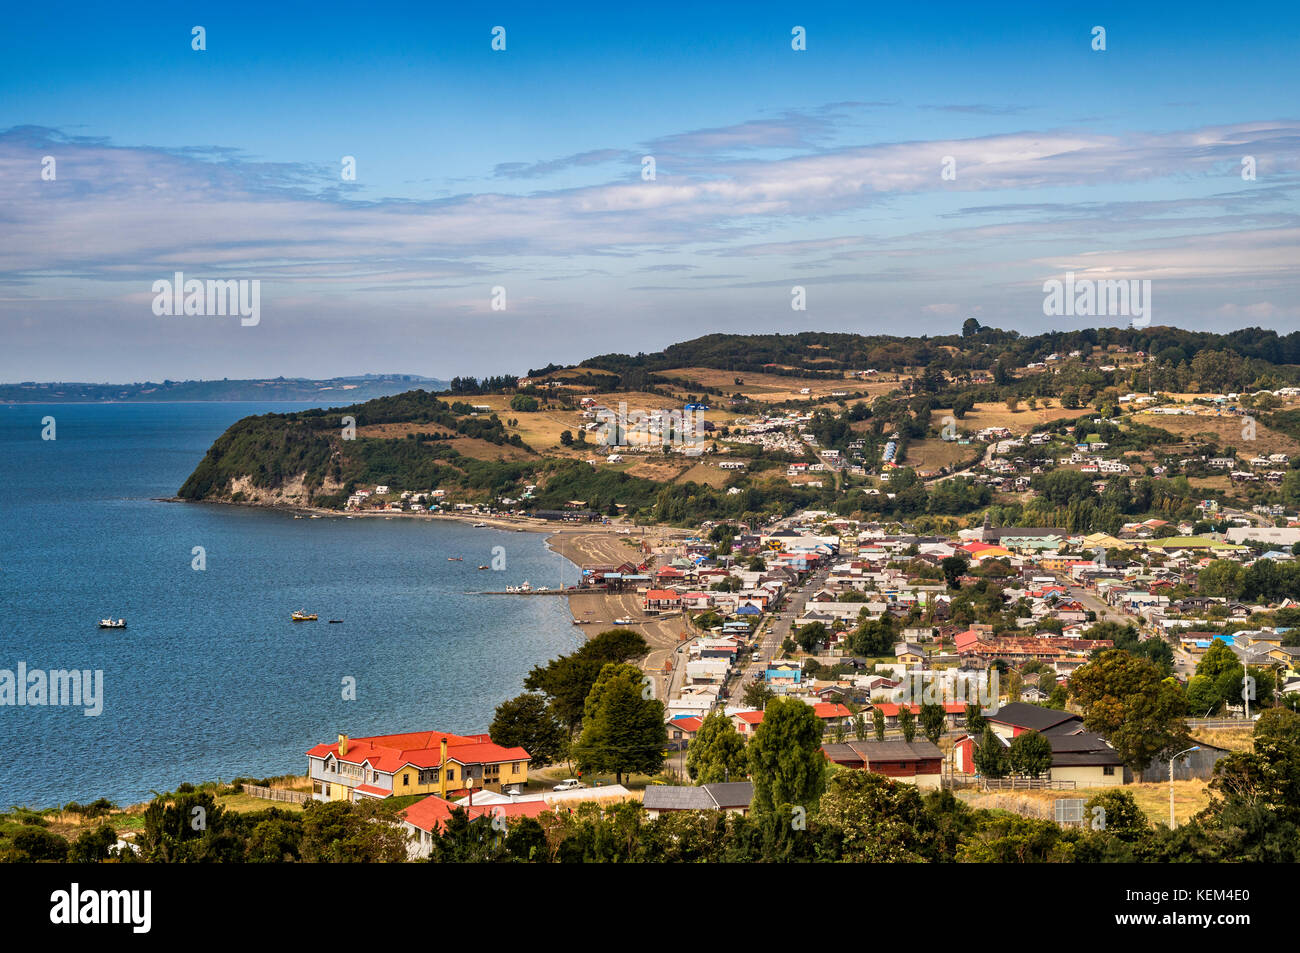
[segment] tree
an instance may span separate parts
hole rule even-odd
[[[991,726],[985,725],[981,738],[974,751],[974,761],[977,771],[985,778],[1001,778],[1006,776],[1009,766],[1005,746],[993,731]]]
[[[406,831],[395,819],[393,808],[378,801],[367,799],[359,802],[337,801],[325,802],[309,801],[304,805],[301,853],[303,861],[311,863],[330,863],[349,862],[372,863],[406,861]]]
[[[948,589],[960,589],[959,577],[965,574],[969,567],[969,560],[963,555],[954,554],[943,559],[940,564]]]
[[[1094,817],[1103,819],[1105,832],[1127,842],[1134,842],[1148,837],[1152,832],[1151,823],[1130,792],[1123,790],[1108,790],[1093,796],[1085,804],[1085,823],[1090,826]],[[1100,814],[1095,813],[1098,806],[1103,810]]]
[[[536,693],[524,693],[499,705],[489,729],[489,735],[494,743],[507,747],[522,747],[529,753],[531,766],[538,767],[558,762],[564,757],[567,739],[564,728],[555,716],[544,695]]]
[[[796,628],[794,635],[794,640],[798,646],[806,652],[811,652],[819,644],[826,643],[830,637],[824,624],[818,620]]]
[[[1085,727],[1098,733],[1110,743],[1126,766],[1139,773],[1159,754],[1185,742],[1187,738],[1186,724],[1187,700],[1180,685],[1173,677],[1165,677],[1157,665],[1120,649],[1110,649],[1102,652],[1076,672],[1071,681],[1071,692],[1083,709]]]
[[[920,726],[923,734],[931,743],[937,745],[942,737],[946,728],[946,712],[943,704],[933,703],[923,703],[920,708],[919,715]]]
[[[612,629],[599,634],[569,655],[562,655],[543,666],[535,666],[525,679],[525,688],[548,696],[553,711],[570,733],[575,732],[582,721],[586,699],[604,665],[611,662],[625,662],[640,658],[647,654],[649,647],[642,635],[627,629]]]
[[[113,827],[106,823],[102,823],[96,829],[83,831],[72,844],[67,858],[70,863],[97,863],[108,860],[117,840],[117,835]]]
[[[663,703],[647,695],[645,677],[639,667],[626,663],[610,662],[603,667],[586,700],[584,709],[582,734],[574,747],[573,756],[585,769],[615,773],[617,783],[622,783],[624,773],[654,774],[663,768],[667,739]]]
[[[743,690],[742,697],[744,704],[752,710],[763,711],[770,700],[775,694],[762,679],[749,682]]]
[[[568,447],[574,443],[573,433],[568,430],[563,430],[560,435],[560,441],[563,446]]]
[[[866,717],[860,712],[854,716],[853,722],[855,739],[859,741],[866,741],[868,729]]]
[[[961,333],[963,338],[969,338],[978,334],[981,329],[979,322],[974,317],[969,317],[963,323]]]
[[[873,772],[852,770],[838,772],[830,779],[819,806],[818,819],[833,828],[842,844],[843,855],[839,859],[852,862],[911,862],[937,859],[933,820],[926,810],[921,794],[914,785],[898,783]]]
[[[245,861],[251,863],[285,863],[300,859],[303,834],[303,820],[301,815],[292,815],[283,810],[273,809],[265,812],[265,818],[257,823],[249,834],[245,846]]]
[[[1020,701],[1021,694],[1023,689],[1023,677],[1019,671],[1013,669],[1008,674],[1007,678],[1006,691],[1008,702],[1012,703]]]
[[[899,706],[898,722],[905,740],[910,743],[914,739],[916,728],[916,720],[909,704],[904,703]]]
[[[777,697],[770,702],[748,748],[750,770],[754,786],[753,811],[771,811],[783,805],[795,805],[811,809],[823,790],[827,762],[821,751],[823,730],[821,722],[811,706],[798,699]]]
[[[874,732],[877,741],[884,741],[886,734],[886,721],[883,712],[880,708],[874,708],[872,714]]]
[[[748,767],[748,758],[745,748],[745,741],[736,730],[731,720],[722,709],[714,709],[704,720],[694,739],[689,743],[686,766],[689,775],[698,785],[743,779]]]
[[[1036,778],[1048,772],[1051,767],[1053,755],[1050,741],[1035,730],[1026,730],[1014,738],[1008,752],[1008,759],[1012,770],[1018,774]]]
[[[969,735],[974,736],[982,733],[986,724],[985,719],[981,712],[981,709],[978,703],[968,703],[965,707],[965,724],[966,730]]]

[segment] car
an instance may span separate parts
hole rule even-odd
[[[562,781],[555,786],[553,790],[556,792],[560,792],[584,788],[585,784],[578,779],[570,778]]]

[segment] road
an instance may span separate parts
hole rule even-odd
[[[767,616],[754,654],[745,669],[728,682],[729,701],[737,701],[745,687],[753,677],[762,673],[773,658],[783,642],[792,632],[793,622],[802,612],[810,596],[824,584],[830,570],[825,567],[813,573],[804,584],[790,592],[780,612]]]
[[[1111,621],[1123,625],[1138,622],[1135,618],[1109,605],[1085,588],[1066,583],[1070,597],[1082,603],[1086,609],[1093,611],[1096,615],[1098,621]]]

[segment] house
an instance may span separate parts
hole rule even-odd
[[[828,730],[842,725],[846,726],[853,718],[853,713],[843,704],[827,702],[820,702],[812,705],[817,716],[823,723],[824,729]]]
[[[759,725],[763,721],[764,711],[742,711],[730,716],[733,723],[738,733],[747,738],[751,738]]]
[[[1053,752],[1049,778],[1054,781],[1074,782],[1075,788],[1106,787],[1127,783],[1123,762],[1112,748],[1099,736],[1084,730],[1080,715],[1019,702],[1010,702],[984,718],[999,742],[1008,748],[1015,737],[1027,731],[1036,731],[1049,741]],[[980,739],[968,735],[954,745],[954,770],[963,773],[975,773],[974,750]]]
[[[823,754],[836,764],[880,774],[900,782],[913,784],[922,789],[938,788],[941,784],[943,753],[937,746],[926,740],[903,741],[890,740],[886,741],[859,741],[822,745]]]
[[[916,665],[923,665],[926,657],[924,648],[918,644],[907,642],[900,642],[895,645],[894,650],[897,661],[910,667]]]
[[[670,741],[692,741],[702,725],[702,719],[694,716],[685,716],[671,719],[667,723],[668,737]]]
[[[396,795],[437,794],[444,798],[453,793],[521,787],[527,783],[528,752],[519,747],[509,748],[494,744],[488,735],[458,736],[436,730],[351,739],[342,733],[335,744],[319,744],[307,751],[309,776],[313,783],[313,800],[321,801],[383,799]]]
[[[398,816],[408,836],[407,855],[411,861],[427,859],[431,853],[433,838],[439,836],[442,828],[453,812],[458,809],[463,810],[471,820],[481,817],[536,817],[553,809],[543,799],[536,800],[475,805],[460,805],[436,795],[430,795],[399,812]]]
[[[753,796],[753,783],[748,781],[714,783],[697,786],[682,786],[651,784],[646,787],[643,804],[649,818],[654,819],[663,813],[686,811],[719,811],[730,814],[747,815]]]
[[[644,609],[648,612],[657,612],[681,608],[682,602],[681,595],[673,590],[663,589],[651,589],[646,592],[644,600]]]

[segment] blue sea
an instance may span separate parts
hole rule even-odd
[[[304,772],[308,747],[344,732],[354,736],[415,730],[486,731],[496,705],[520,692],[528,669],[581,644],[565,598],[474,595],[527,580],[552,587],[576,582],[576,568],[548,549],[542,535],[476,528],[449,520],[296,518],[289,514],[228,505],[162,502],[176,492],[215,438],[241,416],[308,407],[297,403],[0,405],[0,670],[103,670],[103,713],[91,718],[75,707],[0,707],[0,805],[53,806],[105,796],[125,805],[188,781]],[[505,546],[506,571],[476,570],[491,561],[493,546]],[[292,623],[289,615],[298,608],[319,614],[319,622]],[[102,617],[126,618],[126,630],[99,630]],[[54,417],[56,440],[41,439],[45,417]],[[194,570],[194,547],[203,547],[206,569]],[[344,700],[346,679],[355,679],[355,700]]]

